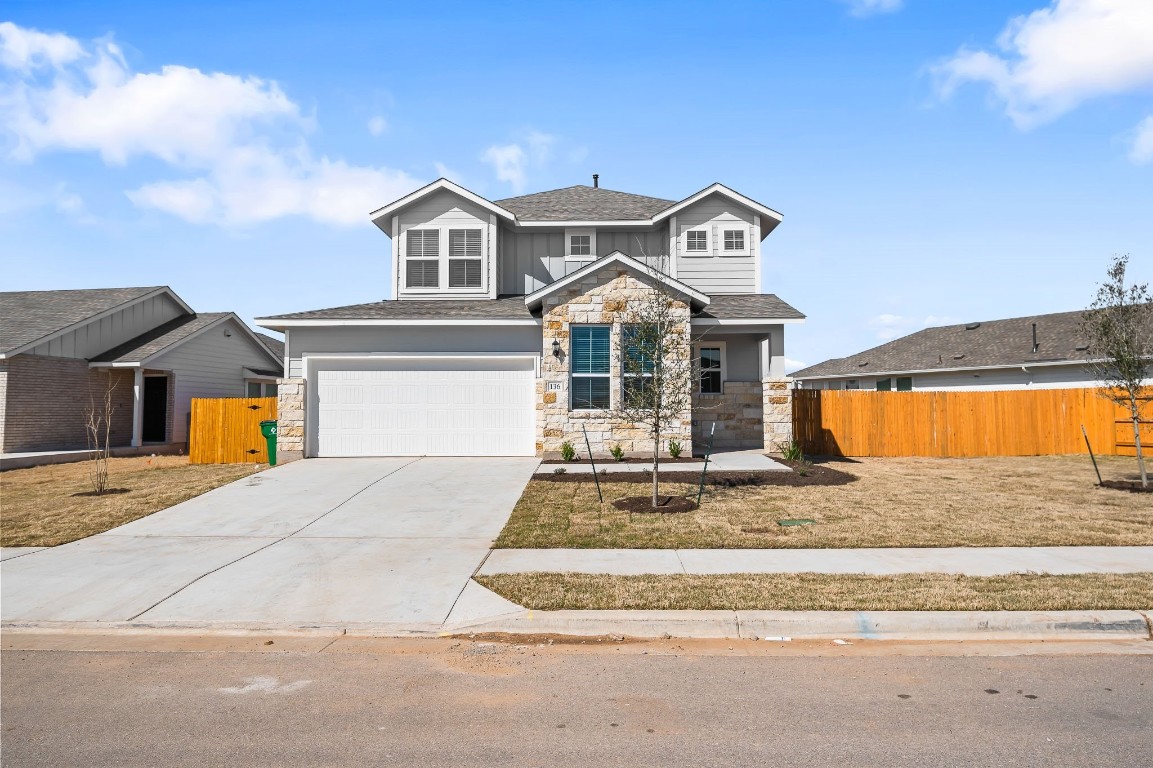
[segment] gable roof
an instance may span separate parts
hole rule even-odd
[[[710,304],[693,315],[694,322],[713,321],[720,323],[727,321],[750,321],[761,320],[784,321],[803,321],[806,316],[774,294],[730,294],[712,296]]]
[[[489,200],[445,178],[441,178],[400,198],[370,213],[371,220],[386,234],[391,236],[390,216],[396,212],[419,199],[442,190],[450,191],[491,212],[507,220],[514,221],[515,215]]]
[[[416,300],[389,300],[293,313],[255,319],[260,326],[276,329],[299,325],[322,324],[385,324],[392,323],[413,325],[422,323],[447,324],[463,320],[494,322],[536,322],[531,312],[525,305],[523,295],[506,295],[494,299]]]
[[[264,333],[256,332],[255,335],[278,359],[283,359],[285,352],[285,344],[283,340],[277,339]]]
[[[220,313],[200,313],[181,316],[156,327],[151,330],[91,359],[90,363],[121,364],[140,363],[184,341],[233,314],[228,312]]]
[[[1075,311],[928,328],[848,357],[826,361],[790,374],[795,379],[846,376],[871,376],[881,374],[924,372],[976,368],[1015,367],[1032,364],[1082,363],[1093,359],[1081,328],[1084,312]],[[1033,351],[1032,323],[1037,323],[1037,352]]]
[[[515,214],[518,219],[536,221],[603,221],[646,220],[672,205],[675,201],[583,185],[574,186],[498,200],[496,204]]]
[[[619,251],[615,251],[589,263],[577,270],[525,296],[524,301],[527,307],[536,308],[548,297],[567,288],[575,283],[579,283],[589,276],[614,265],[625,268],[640,278],[660,283],[665,289],[688,300],[699,308],[710,304],[710,297],[702,292],[686,284]]]
[[[0,292],[0,354],[6,355],[15,353],[92,319],[154,295],[167,292],[187,313],[192,311],[166,286],[100,289]]]

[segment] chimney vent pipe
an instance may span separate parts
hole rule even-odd
[[[594,174],[592,175],[593,183],[593,187],[595,188],[599,188],[599,174]]]

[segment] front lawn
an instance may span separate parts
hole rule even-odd
[[[98,497],[89,495],[88,461],[5,471],[0,476],[0,544],[5,547],[55,546],[102,532],[169,507],[264,468],[254,464],[222,465],[192,465],[182,456],[110,458],[108,492]]]
[[[665,575],[615,576],[595,574],[532,573],[479,576],[477,582],[520,605],[533,610],[788,610],[869,611],[886,610],[923,611],[981,610],[986,611],[1146,610],[1153,606],[1153,573],[1053,575],[1018,574],[990,577],[977,577],[946,574],[905,574],[885,576],[802,574]]]
[[[871,458],[833,462],[827,465],[856,476],[857,481],[839,485],[707,487],[700,510],[678,514],[632,514],[599,503],[592,478],[559,482],[531,480],[495,545],[499,548],[805,548],[1116,545],[1153,545],[1153,506],[1148,495],[1095,487],[1096,477],[1087,455],[961,459],[903,458]],[[1125,479],[1135,472],[1135,459],[1119,457],[1099,458],[1104,478]],[[602,482],[606,501],[646,493],[642,484]],[[685,483],[664,483],[661,493],[695,495],[696,486]],[[780,527],[778,519],[812,518],[814,525]]]

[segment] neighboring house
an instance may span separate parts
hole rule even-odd
[[[110,442],[113,447],[186,443],[192,397],[245,397],[258,384],[262,395],[275,395],[276,380],[283,374],[282,360],[233,313],[196,313],[167,286],[108,289],[0,292],[0,447],[3,453],[63,451],[87,448],[85,420],[92,403],[99,404],[110,386],[115,407]]]
[[[667,436],[699,451],[715,423],[717,447],[769,449],[791,435],[791,405],[783,365],[785,325],[804,321],[801,313],[762,288],[762,240],[781,222],[781,214],[718,183],[677,202],[599,188],[576,186],[491,202],[443,178],[373,213],[372,220],[393,241],[392,300],[261,318],[258,325],[285,332],[287,375],[280,390],[280,456],[443,455],[554,455],[567,440],[584,454],[586,430],[593,452],[604,455],[617,444],[630,454],[651,451],[645,431],[607,416],[621,397],[620,337],[629,310],[657,283],[679,300],[701,370],[691,409]]]
[[[1100,385],[1086,366],[1093,359],[1081,327],[1083,312],[1077,311],[928,328],[848,357],[831,360],[794,372],[791,376],[800,389],[848,389],[909,391],[914,390],[1003,390],[1007,389],[1092,387]]]

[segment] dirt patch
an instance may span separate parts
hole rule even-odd
[[[611,503],[615,508],[632,513],[646,513],[669,514],[689,512],[697,509],[697,504],[692,499],[682,496],[657,496],[657,506],[653,506],[651,496],[633,496],[615,500]]]
[[[1143,487],[1139,481],[1135,480],[1131,481],[1123,480],[1105,480],[1100,483],[1100,487],[1117,490],[1128,491],[1134,493],[1153,493],[1153,485]]]
[[[805,473],[774,471],[708,471],[705,475],[706,486],[723,487],[756,486],[789,486],[793,487],[846,485],[859,479],[855,475],[823,465],[812,465],[807,467]],[[618,472],[606,471],[597,473],[597,479],[603,483],[652,483],[651,473],[641,472]],[[594,482],[590,473],[566,473],[535,474],[533,479],[548,482],[573,483]],[[660,476],[661,483],[668,482],[698,484],[702,473],[695,471],[661,471]]]

